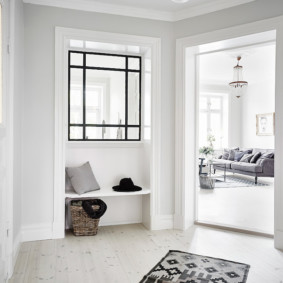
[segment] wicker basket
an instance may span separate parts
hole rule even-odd
[[[70,207],[72,219],[73,228],[73,232],[75,236],[92,236],[97,234],[98,228],[99,223],[100,219],[93,219],[90,217],[88,215],[84,210],[82,206],[72,205]],[[98,210],[99,206],[97,205],[93,205],[95,206],[92,206],[94,210]]]
[[[215,185],[215,179],[214,179],[209,176],[203,175],[199,175],[200,187],[203,189],[214,189]]]

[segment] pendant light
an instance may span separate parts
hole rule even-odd
[[[228,84],[232,87],[232,92],[235,93],[236,97],[239,98],[240,98],[248,84],[248,82],[243,80],[243,75],[242,73],[243,67],[239,65],[240,59],[241,61],[241,56],[238,56],[237,58],[238,62],[236,66],[234,68],[234,72],[233,81]]]

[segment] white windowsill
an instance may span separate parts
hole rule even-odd
[[[97,141],[67,141],[66,144],[68,148],[139,148],[144,146],[144,141]]]

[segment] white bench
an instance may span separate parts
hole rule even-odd
[[[88,192],[81,195],[80,195],[75,192],[66,192],[65,195],[66,198],[89,198],[94,197],[92,198],[109,197],[130,196],[143,195],[151,194],[150,193],[150,189],[146,188],[142,187],[144,188],[140,191],[128,192],[120,192],[114,191],[111,187],[109,188],[101,188],[100,190]]]

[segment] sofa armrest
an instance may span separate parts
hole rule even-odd
[[[274,176],[274,159],[272,158],[260,158],[257,163],[259,165],[262,167],[262,171],[265,175],[270,176]]]

